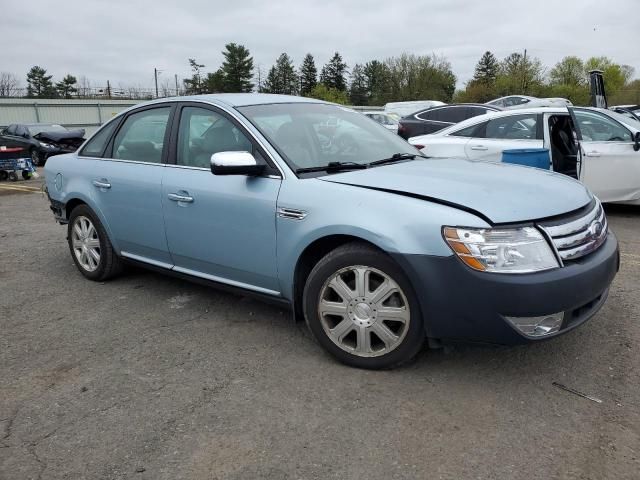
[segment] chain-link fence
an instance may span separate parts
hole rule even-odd
[[[182,96],[186,92],[182,89],[158,88],[157,94],[155,89],[136,88],[94,87],[89,88],[78,88],[75,92],[63,95],[58,92],[50,92],[38,95],[33,95],[25,88],[13,88],[5,92],[0,92],[0,98],[28,98],[51,99],[119,99],[142,100],[178,96]]]

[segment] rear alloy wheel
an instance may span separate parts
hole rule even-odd
[[[365,244],[354,243],[340,247],[323,258],[309,275],[304,298],[305,316],[312,332],[322,346],[344,363],[363,368],[388,368],[411,359],[421,348],[425,337],[417,303],[411,287],[403,272],[387,255]]]
[[[104,228],[97,217],[87,205],[80,205],[71,211],[68,227],[68,243],[74,262],[80,271],[86,278],[97,281],[103,281],[116,275],[121,271],[122,265],[111,244]]]

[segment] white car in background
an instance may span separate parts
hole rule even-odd
[[[385,104],[384,108],[384,112],[390,114],[395,114],[401,117],[407,116],[422,110],[437,106],[446,105],[444,102],[433,100],[424,100],[422,101],[414,101],[392,102]]]
[[[397,133],[399,125],[399,120],[396,116],[386,113],[382,111],[363,111],[361,113],[387,128],[395,133]]]
[[[486,105],[490,105],[506,109],[532,108],[537,107],[563,107],[572,106],[572,103],[568,99],[560,98],[542,98],[520,95],[512,95],[499,98],[485,103]]]
[[[476,161],[501,162],[503,151],[514,149],[547,148],[550,153],[549,169],[566,174],[583,182],[603,202],[628,203],[640,206],[640,122],[609,110],[587,107],[549,108],[537,108],[497,112],[470,119],[432,134],[410,138],[408,142],[420,148],[427,157],[458,157]]]

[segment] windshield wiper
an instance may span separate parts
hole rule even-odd
[[[368,168],[370,166],[385,165],[383,164],[393,163],[406,160],[412,160],[418,157],[424,157],[423,155],[410,153],[396,153],[390,157],[383,159],[374,161],[367,164]]]
[[[327,165],[314,167],[298,168],[295,173],[303,173],[320,172],[322,171],[333,172],[351,170],[364,169],[368,168],[368,164],[361,164],[353,162],[329,162]]]

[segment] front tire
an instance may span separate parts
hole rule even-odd
[[[31,160],[33,165],[37,167],[38,166],[40,166],[40,164],[42,157],[41,155],[36,148],[32,148],[31,151]]]
[[[80,205],[73,209],[69,219],[67,239],[73,260],[80,272],[87,278],[94,281],[103,281],[113,277],[120,273],[122,269],[122,262],[115,252],[103,226],[93,211],[87,205]]]
[[[425,334],[419,306],[411,284],[402,270],[388,255],[364,243],[354,242],[339,247],[322,258],[310,273],[304,290],[303,301],[305,318],[312,333],[320,344],[340,361],[348,365],[360,368],[377,369],[391,368],[412,359],[424,344]]]

